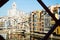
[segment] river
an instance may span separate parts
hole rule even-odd
[[[29,35],[25,35],[25,37],[23,36],[20,37],[20,39],[18,39],[15,37],[16,38],[12,40],[42,40],[38,38],[35,38],[31,39],[33,38]],[[7,35],[8,34],[0,34],[1,35],[6,39]],[[60,40],[60,39],[54,39],[56,38],[52,39],[54,38],[50,38],[47,40]],[[8,40],[10,40],[9,38]]]

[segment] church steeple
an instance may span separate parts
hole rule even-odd
[[[12,8],[16,8],[16,3],[14,2],[13,1]]]

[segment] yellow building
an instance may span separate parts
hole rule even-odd
[[[31,31],[34,32],[43,32],[44,31],[43,26],[44,28],[44,19],[45,18],[41,17],[42,11],[38,10],[37,11],[33,11],[31,14]]]
[[[60,7],[60,5],[54,5],[56,6],[51,6],[51,9],[50,9],[52,13],[54,13],[56,18],[59,19],[59,15],[60,15],[58,11],[58,10]],[[60,26],[58,26],[54,31],[53,33],[57,33],[55,34],[60,35]],[[52,18],[51,23],[53,26],[55,23],[55,22]]]
[[[0,22],[0,27],[4,27],[4,22]]]

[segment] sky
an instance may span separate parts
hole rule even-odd
[[[17,9],[23,11],[27,13],[31,12],[35,10],[42,10],[43,9],[39,3],[38,4],[37,0],[10,0],[0,8],[0,16],[7,16],[8,12],[8,11],[11,7],[13,2],[15,2],[17,6]],[[47,6],[56,5],[56,4],[60,4],[60,0],[42,0]]]

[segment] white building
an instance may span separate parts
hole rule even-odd
[[[12,5],[11,9],[9,10],[8,11],[8,16],[10,17],[17,16],[17,14],[19,11],[18,12],[16,8],[16,4],[15,1]]]
[[[3,17],[0,17],[0,25],[2,22],[5,23],[0,26],[2,26],[3,25],[2,29],[4,27],[7,29],[11,29],[8,31],[14,32],[12,31],[21,30],[25,30],[26,32],[30,32],[30,28],[28,23],[27,20],[28,22],[28,17],[29,17],[25,12],[18,10],[17,9],[16,4],[17,3],[13,2],[12,6],[8,11],[8,15]]]
[[[10,25],[13,25],[11,26],[18,28],[16,29],[23,29],[27,26],[23,26],[28,23],[23,23],[28,20],[26,20],[27,14],[26,16],[25,12],[18,10],[17,9],[16,3],[14,1],[11,8],[11,9],[8,10],[8,15],[9,19],[7,20],[10,20]],[[25,29],[26,30],[29,28]],[[18,26],[19,27],[17,27],[17,26]]]

